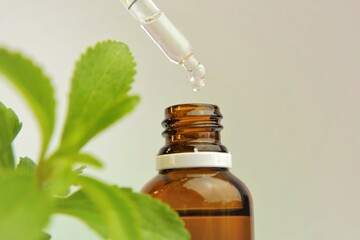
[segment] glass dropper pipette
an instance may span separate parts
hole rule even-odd
[[[195,57],[193,53],[192,48],[189,42],[186,38],[174,25],[167,17],[164,13],[160,11],[153,1],[149,0],[121,0],[124,5],[135,19],[140,22],[141,26],[171,61],[182,66],[187,70],[193,90],[196,91],[200,90],[205,84],[206,69]]]

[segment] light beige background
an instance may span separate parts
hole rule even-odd
[[[245,182],[252,191],[255,207],[256,240],[293,240],[318,239],[335,240],[342,239],[355,240],[360,238],[360,107],[360,0],[324,1],[302,0],[242,1],[158,0],[157,4],[189,38],[199,59],[208,67],[207,87],[199,93],[192,92],[185,73],[180,67],[170,63],[117,0],[0,0],[0,44],[23,51],[37,60],[52,78],[57,90],[58,109],[57,138],[63,122],[67,101],[67,93],[74,62],[87,46],[106,39],[114,39],[128,43],[136,58],[138,71],[133,91],[142,95],[142,102],[133,114],[92,141],[86,148],[106,162],[106,168],[101,171],[88,170],[88,173],[110,182],[138,189],[156,173],[154,169],[154,156],[163,144],[160,122],[163,118],[163,109],[169,105],[188,102],[205,102],[218,104],[224,116],[223,142],[231,150],[234,160],[233,172]],[[0,78],[0,100],[17,111],[25,125],[15,144],[18,156],[37,157],[39,149],[39,139],[37,125],[24,102],[19,100],[13,88]],[[55,218],[49,229],[55,240],[94,240],[98,238],[83,225],[70,218],[60,216]]]

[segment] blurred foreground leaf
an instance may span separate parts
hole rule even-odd
[[[53,131],[55,119],[55,106],[54,91],[47,76],[42,71],[42,70],[29,59],[16,52],[11,52],[3,48],[0,48],[0,75],[4,75],[9,81],[15,85],[25,98],[32,109],[39,123],[40,128],[42,132],[42,148],[41,155],[44,155]]]
[[[121,194],[112,187],[106,184],[92,178],[79,176],[78,179],[79,183],[82,187],[84,195],[92,202],[94,207],[100,211],[100,214],[105,224],[105,228],[110,239],[118,239],[131,240],[140,239],[141,234],[140,233],[141,230],[139,226],[140,222],[140,218],[139,213],[135,207],[129,199]],[[86,222],[86,218],[81,220]]]
[[[50,199],[44,192],[39,189],[33,176],[29,174],[19,171],[12,171],[0,176],[0,239],[13,240],[39,240],[43,235],[42,231],[49,221],[52,210],[52,204]]]
[[[14,139],[20,130],[21,128],[21,124],[16,114],[10,109],[5,106],[0,102],[0,173],[8,169],[13,169],[15,164],[14,163],[14,158],[11,144]]]
[[[141,215],[141,227],[142,239],[147,240],[181,240],[190,239],[190,235],[185,228],[184,223],[179,219],[178,215],[175,211],[171,210],[169,206],[163,203],[158,199],[154,199],[148,195],[144,194],[135,193],[131,191],[131,189],[122,188],[118,189],[122,195],[127,195],[127,197],[131,199],[136,206],[136,208]]]
[[[29,173],[30,174],[34,174],[36,169],[36,165],[34,161],[27,157],[23,157],[25,158],[20,158],[20,160],[17,166],[17,170],[18,170]]]
[[[88,194],[81,190],[76,192],[67,198],[58,198],[56,206],[56,212],[69,215],[80,219],[86,223],[106,240],[110,237],[110,231],[115,231],[122,226],[113,225],[109,226],[108,222],[111,221],[111,217],[104,216],[100,210],[106,208],[109,212],[113,212],[114,215],[123,216],[130,214],[129,211],[135,207],[139,216],[136,217],[138,221],[131,222],[129,218],[126,225],[130,224],[138,230],[139,234],[138,237],[120,234],[115,236],[121,237],[110,239],[139,240],[184,240],[190,238],[189,233],[185,230],[183,222],[178,218],[177,213],[170,209],[169,206],[147,195],[135,193],[128,189],[124,189],[111,186],[107,186],[108,191],[110,192],[114,201],[110,206],[108,202],[99,200],[95,203]],[[115,200],[119,198],[123,200]],[[95,181],[90,179],[90,182]]]

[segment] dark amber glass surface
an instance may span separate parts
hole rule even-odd
[[[187,228],[190,232],[193,240],[249,240],[253,239],[252,220],[252,202],[250,194],[246,186],[226,169],[216,168],[191,168],[189,169],[180,169],[166,170],[162,171],[145,186],[142,191],[169,204],[173,209],[177,211],[185,223]]]

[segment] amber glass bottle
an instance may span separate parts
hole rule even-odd
[[[191,240],[253,240],[252,202],[250,194],[245,185],[230,172],[231,162],[231,156],[220,140],[220,132],[222,128],[220,124],[222,116],[217,106],[208,104],[184,104],[168,107],[165,111],[165,119],[162,124],[165,129],[163,133],[166,143],[157,156],[157,167],[159,174],[143,187],[143,191],[167,203],[179,213],[191,235]]]

